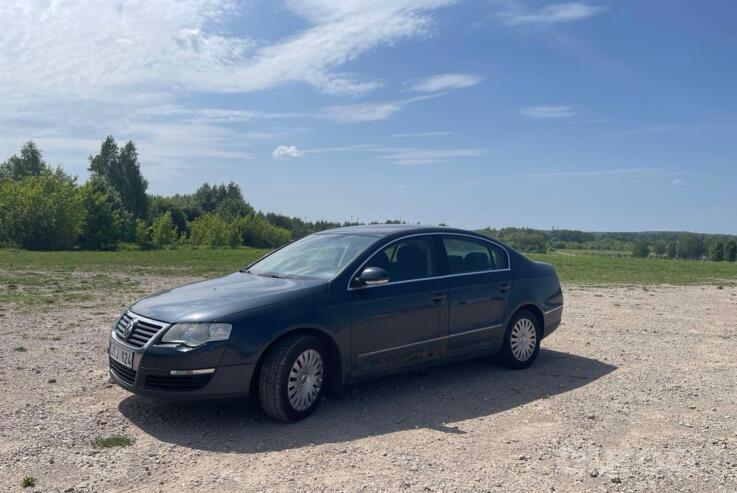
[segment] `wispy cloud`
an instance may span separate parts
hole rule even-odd
[[[376,47],[433,35],[436,11],[456,0],[384,0],[373,2],[334,0],[287,0],[286,9],[301,19],[301,27],[283,38],[255,41],[233,27],[245,13],[244,3],[236,0],[119,0],[113,3],[90,0],[38,1],[32,2],[0,2],[0,124],[0,131],[8,141],[7,148],[0,142],[1,153],[17,152],[14,142],[33,138],[51,143],[82,142],[112,133],[120,138],[137,138],[149,163],[173,163],[173,155],[196,156],[247,158],[251,155],[239,145],[244,141],[267,137],[257,128],[251,135],[228,131],[236,124],[245,124],[262,119],[331,118],[346,121],[372,121],[390,116],[395,109],[391,103],[378,108],[354,108],[355,118],[338,108],[322,113],[275,113],[234,109],[191,108],[199,96],[221,93],[247,93],[290,84],[306,84],[325,94],[363,95],[382,84],[345,71],[343,67]],[[146,124],[157,124],[160,131],[188,126],[193,140],[186,143],[167,131],[166,136],[152,134]],[[216,143],[210,139],[216,126],[223,139]]]
[[[381,156],[381,159],[393,164],[402,165],[425,165],[446,162],[459,159],[479,157],[483,154],[483,150],[479,149],[462,148],[444,149],[431,149],[404,148],[400,149],[393,149]]]
[[[323,118],[345,123],[368,122],[386,120],[410,104],[442,96],[444,93],[432,93],[434,94],[421,95],[401,100],[378,102],[370,102],[342,105],[336,105],[323,108],[321,112],[315,116],[319,118]]]
[[[685,183],[685,182],[682,178],[678,177],[674,179],[671,182],[672,185],[681,185]]]
[[[279,145],[273,152],[273,158],[278,159],[301,157],[317,154],[347,152],[352,153],[369,153],[375,156],[378,161],[399,165],[423,165],[455,161],[461,159],[480,157],[485,153],[484,149],[466,148],[448,148],[444,149],[392,147],[366,143],[352,145],[303,149],[299,149],[294,146]]]
[[[504,12],[498,15],[503,19],[505,24],[513,26],[519,25],[540,24],[553,24],[577,21],[591,17],[600,13],[606,10],[605,8],[583,3],[572,2],[570,3],[562,3],[549,5],[533,12],[516,10]]]
[[[363,103],[344,105],[337,105],[328,107],[323,110],[322,115],[326,118],[340,122],[349,123],[378,121],[388,119],[403,108],[406,103],[401,101],[394,102]]]
[[[360,81],[336,69],[373,48],[403,39],[426,35],[431,32],[431,12],[454,0],[400,0],[373,2],[330,0],[289,0],[287,8],[306,21],[307,27],[292,36],[266,44],[254,41],[242,35],[226,35],[222,25],[241,15],[241,5],[235,0],[144,1],[99,2],[94,0],[69,0],[65,2],[3,3],[0,9],[0,64],[4,67],[0,86],[15,89],[16,94],[96,96],[110,90],[157,85],[211,92],[250,92],[292,82],[305,82],[324,92],[353,94],[366,92],[378,86],[377,81]],[[54,70],[42,70],[53,65]]]
[[[272,155],[274,159],[278,159],[297,158],[301,157],[305,154],[296,147],[297,146],[291,145],[279,145],[273,150]]]
[[[537,119],[560,118],[572,117],[575,113],[571,106],[535,106],[521,109],[520,113],[526,116]]]
[[[467,88],[478,84],[482,81],[481,77],[472,74],[452,73],[435,75],[412,83],[410,89],[415,92],[426,93],[432,93],[446,90]]]
[[[575,177],[621,175],[667,174],[673,173],[673,171],[656,168],[649,168],[645,167],[641,168],[633,167],[635,168],[590,169],[568,170],[539,171],[524,173],[518,176],[525,177],[536,178],[559,177]]]
[[[407,133],[396,133],[391,135],[392,138],[422,138],[429,137],[444,136],[457,135],[459,132],[443,131],[427,131],[429,132]]]

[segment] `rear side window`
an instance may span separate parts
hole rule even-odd
[[[365,267],[379,267],[383,269],[389,274],[390,282],[420,279],[437,275],[431,242],[425,237],[397,241],[377,253],[366,263]]]
[[[469,238],[443,237],[442,241],[447,255],[449,273],[453,274],[491,270],[505,269],[509,267],[507,254],[503,249],[497,246],[481,240],[476,240]]]

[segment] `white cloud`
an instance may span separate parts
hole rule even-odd
[[[681,185],[685,183],[683,179],[679,177],[675,178],[671,181],[672,186],[673,185]]]
[[[5,96],[28,100],[31,94],[90,97],[122,88],[171,87],[175,90],[196,90],[210,92],[246,92],[260,90],[291,82],[305,82],[325,92],[354,94],[369,91],[379,84],[374,81],[359,81],[335,70],[372,48],[430,32],[432,20],[428,12],[454,2],[450,0],[383,0],[372,2],[333,0],[290,0],[286,7],[308,22],[305,28],[291,36],[265,44],[254,42],[245,35],[237,35],[226,30],[225,23],[230,23],[243,12],[236,0],[200,0],[174,1],[123,0],[116,2],[100,2],[96,0],[50,1],[3,3],[0,7],[0,86],[9,90]]]
[[[520,113],[526,116],[537,119],[558,118],[564,118],[573,116],[575,113],[571,106],[537,106],[520,109]]]
[[[451,149],[428,149],[406,148],[388,149],[389,152],[381,156],[381,159],[393,164],[402,165],[422,165],[446,162],[458,159],[478,157],[482,155],[483,151],[479,149],[467,149],[463,148]]]
[[[482,81],[481,77],[471,74],[449,73],[447,74],[438,74],[416,82],[411,87],[412,91],[424,93],[432,93],[452,89],[459,89],[474,86]]]
[[[274,159],[280,159],[297,158],[301,157],[305,154],[295,146],[291,145],[280,145],[273,150],[272,155]]]
[[[390,135],[393,138],[419,138],[440,136],[444,136],[457,135],[459,132],[443,131],[427,131],[429,132],[405,133],[398,133]]]
[[[571,22],[588,18],[603,12],[606,8],[580,3],[573,2],[548,5],[535,12],[510,11],[499,14],[507,25],[548,24]]]
[[[398,165],[422,165],[454,161],[454,160],[478,157],[484,155],[484,149],[462,148],[438,149],[393,147],[366,143],[332,147],[298,149],[294,146],[281,145],[273,151],[274,158],[279,159],[291,157],[301,157],[315,154],[348,152],[349,153],[369,153],[374,155],[378,161]]]
[[[301,27],[283,38],[255,41],[238,29],[240,17],[248,14],[249,3],[232,0],[117,0],[111,3],[94,0],[36,0],[32,2],[0,2],[0,158],[18,151],[17,144],[31,138],[48,143],[51,159],[64,158],[63,164],[84,172],[90,144],[110,133],[120,140],[134,138],[139,145],[144,163],[175,166],[175,160],[195,162],[213,158],[242,159],[252,157],[244,147],[248,140],[269,138],[262,128],[233,132],[234,123],[241,125],[261,119],[326,118],[342,121],[373,121],[391,116],[398,104],[386,103],[349,109],[334,108],[318,113],[274,113],[233,109],[192,108],[188,102],[202,95],[227,92],[247,93],[294,83],[305,83],[325,93],[362,94],[380,85],[376,80],[361,80],[341,68],[373,48],[432,34],[435,11],[456,0],[287,0],[286,9],[302,19]]]
[[[400,111],[410,104],[442,96],[442,93],[432,93],[434,94],[419,95],[411,98],[400,100],[384,102],[371,102],[343,105],[336,105],[323,108],[321,112],[315,117],[328,119],[343,123],[367,122],[385,120],[391,117],[396,113]]]
[[[612,168],[610,169],[591,169],[569,170],[539,171],[521,174],[520,176],[525,177],[545,178],[550,177],[602,176],[619,175],[635,175],[658,174],[669,174],[673,172],[659,168]]]
[[[340,122],[348,123],[378,121],[390,118],[404,106],[404,102],[385,102],[381,103],[365,103],[331,106],[324,109],[322,114],[326,118]]]

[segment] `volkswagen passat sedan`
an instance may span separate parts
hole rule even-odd
[[[149,296],[133,304],[116,322],[109,341],[110,376],[121,386],[132,392],[150,397],[181,399],[255,395],[268,416],[285,421],[299,420],[312,413],[325,390],[374,376],[455,359],[494,355],[506,366],[517,369],[528,367],[537,357],[541,341],[560,325],[563,297],[553,266],[529,260],[503,243],[478,234],[461,230],[400,225],[378,225],[335,229],[314,234],[284,246],[238,272],[216,279],[199,282]]]

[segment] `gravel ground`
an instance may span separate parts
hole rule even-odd
[[[6,305],[0,310],[0,491],[20,491],[25,476],[36,478],[36,486],[22,491],[392,491],[737,491],[737,321],[737,287],[565,287],[566,305],[562,327],[546,341],[534,367],[517,372],[502,369],[485,360],[470,361],[377,380],[351,387],[339,398],[331,398],[309,419],[291,426],[270,421],[251,403],[238,401],[167,404],[137,398],[108,382],[105,347],[110,325],[119,311],[139,293],[181,283],[187,279],[150,279],[93,294],[88,300],[57,306]],[[130,436],[135,442],[129,447],[95,448],[94,439],[114,435]]]

